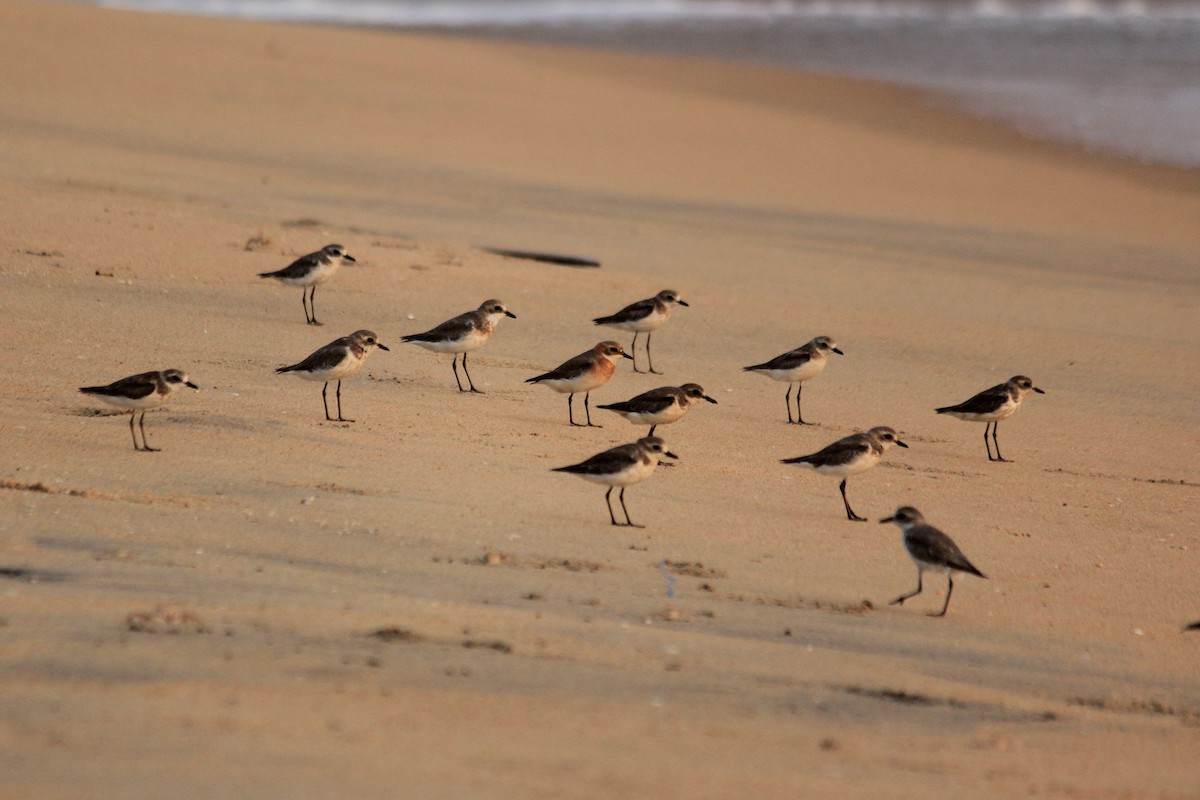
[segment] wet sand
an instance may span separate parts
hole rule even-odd
[[[26,1],[0,3],[5,31],[0,119],[5,414],[0,482],[0,797],[920,797],[1200,797],[1200,634],[1181,627],[1200,618],[1196,376],[1200,183],[1196,174],[1089,156],[954,115],[894,87],[762,68],[457,39],[146,15]],[[912,445],[848,484],[854,509],[873,520],[911,503],[954,539],[990,579],[958,578],[948,617],[933,620],[945,580],[927,575],[923,596],[888,607],[916,578],[895,526],[847,522],[834,480],[779,464],[851,432],[885,423]],[[718,400],[657,431],[681,459],[625,495],[638,530],[609,526],[601,488],[552,471],[644,432],[594,405],[693,380]],[[658,377],[619,371],[592,399],[597,429],[568,428],[564,397],[522,381],[607,338],[632,338],[589,321],[669,287],[689,301],[653,339]],[[76,388],[166,366],[184,369],[201,388],[146,416],[153,455],[133,452],[126,420],[79,395]],[[516,313],[470,361],[481,396],[457,393],[448,359],[399,342],[495,296]],[[348,425],[323,421],[318,386],[272,372],[361,327],[389,345],[342,387]],[[980,428],[932,413],[1021,372],[1043,388],[999,434],[1009,465],[985,460]],[[805,428],[784,423],[783,386],[739,371],[824,333],[846,351],[804,390]],[[298,291],[255,277],[333,241],[359,259],[316,293],[323,328],[304,326]],[[600,269],[576,269],[496,256],[478,245],[596,257]]]

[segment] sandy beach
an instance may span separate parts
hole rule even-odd
[[[58,3],[0,0],[0,185],[4,411],[0,432],[0,798],[718,798],[745,797],[1200,798],[1200,632],[1182,629],[1200,618],[1200,376],[1200,175],[1035,142],[891,86],[761,67],[432,36],[148,15]],[[716,400],[657,430],[680,460],[625,494],[637,530],[609,525],[602,488],[554,471],[645,432],[597,406],[692,380]],[[633,338],[590,321],[667,287],[688,301],[652,339],[659,376],[634,374],[626,361],[592,399],[593,428],[568,427],[564,396],[523,382],[603,340]],[[952,537],[989,580],[958,576],[947,617],[938,618],[946,579],[926,574],[923,595],[889,607],[916,579],[897,527],[874,522],[912,504]],[[893,426],[910,446],[848,482],[850,501],[871,523],[847,522],[835,480],[779,463],[876,424]],[[469,362],[480,395],[457,393],[449,359],[399,341],[495,296],[516,313]],[[388,346],[341,386],[348,424],[324,421],[318,384],[273,374],[330,341],[365,327]],[[126,416],[78,393],[77,388],[174,366],[200,385],[145,418],[154,454],[133,451]],[[981,428],[932,412],[1021,373],[1042,388],[998,434],[1009,464],[987,462]],[[805,427],[785,424],[784,385],[740,371],[825,333],[846,351],[804,389]],[[255,277],[335,241],[358,259],[316,292],[323,327],[305,326],[297,290]],[[493,255],[484,246],[597,258],[600,269],[579,269]]]

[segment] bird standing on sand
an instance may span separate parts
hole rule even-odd
[[[878,464],[884,453],[894,445],[907,448],[907,444],[900,440],[895,430],[885,426],[878,426],[864,432],[856,433],[838,440],[813,454],[782,460],[786,464],[795,464],[813,469],[817,472],[843,478],[839,486],[848,519],[854,521],[867,521],[864,517],[858,516],[851,508],[846,497],[846,487],[847,477],[867,470]]]
[[[609,316],[600,317],[593,320],[594,324],[607,326],[635,333],[631,348],[634,361],[633,370],[640,373],[636,361],[636,344],[639,333],[647,332],[646,347],[647,359],[650,373],[662,374],[653,368],[650,350],[650,340],[652,333],[668,321],[673,306],[678,305],[688,307],[688,303],[682,300],[674,290],[663,290],[654,297],[636,302]]]
[[[634,424],[647,424],[651,426],[647,435],[653,436],[657,425],[673,423],[683,417],[692,406],[702,400],[712,404],[717,404],[716,400],[706,395],[700,384],[688,383],[678,387],[664,386],[641,394],[627,401],[598,406],[598,408],[612,411]]]
[[[184,386],[194,389],[200,388],[191,382],[186,374],[176,368],[162,371],[152,371],[130,376],[104,386],[80,387],[80,392],[97,398],[111,405],[130,411],[130,429],[135,451],[157,452],[161,449],[149,447],[144,426],[145,411],[163,406],[175,391]],[[134,428],[134,418],[140,409],[141,413],[139,424],[142,435],[142,444],[140,447]]]
[[[948,414],[962,420],[972,422],[985,421],[984,439],[989,461],[1009,462],[1000,453],[996,432],[998,421],[1009,418],[1020,409],[1023,399],[1030,391],[1041,394],[1046,394],[1043,390],[1034,386],[1031,379],[1021,374],[1011,378],[1006,382],[990,388],[959,404],[935,409],[938,414]],[[996,451],[994,459],[988,439],[988,427],[991,428],[992,438]]]
[[[645,527],[632,523],[624,502],[625,487],[650,478],[662,458],[678,459],[676,455],[667,450],[665,442],[659,437],[649,436],[640,439],[636,442],[619,446],[595,455],[580,463],[552,470],[577,475],[588,481],[609,486],[605,496],[612,526]],[[625,516],[625,523],[618,523],[612,510],[610,497],[613,487],[622,487],[618,497]]]
[[[341,244],[328,244],[320,250],[301,257],[285,268],[272,272],[260,273],[259,277],[276,279],[287,286],[298,286],[302,288],[302,304],[304,308],[307,323],[311,325],[323,325],[315,318],[315,290],[318,285],[331,279],[343,263],[355,263],[356,259],[347,253]]]
[[[957,571],[974,575],[986,579],[985,575],[970,562],[948,535],[927,523],[921,513],[912,506],[899,507],[892,516],[880,520],[880,524],[893,522],[902,529],[904,547],[916,566],[918,573],[918,583],[916,589],[891,601],[889,605],[902,605],[906,600],[922,592],[923,574],[926,570],[947,575],[948,587],[944,604],[940,611],[928,615],[938,617],[946,615],[953,588],[953,573]]]
[[[819,375],[825,369],[828,353],[844,354],[833,339],[827,336],[818,336],[804,345],[758,365],[744,367],[743,371],[756,372],[776,381],[787,381],[789,385],[785,398],[789,423],[798,424],[812,424],[803,420],[801,413],[801,397],[802,383]],[[797,418],[794,423],[792,419],[790,398],[793,385],[796,390],[796,406]]]
[[[573,395],[579,392],[585,392],[584,406],[587,420],[586,426],[600,427],[591,422],[589,405],[590,391],[606,384],[615,372],[617,358],[632,358],[616,341],[605,341],[597,344],[593,348],[570,359],[549,372],[527,379],[526,383],[541,383],[560,393],[568,393],[569,424],[573,426],[584,426],[573,421]]]
[[[489,299],[473,311],[467,312],[444,322],[427,332],[403,336],[402,341],[412,343],[434,352],[453,354],[452,365],[459,391],[464,392],[457,370],[458,354],[462,353],[462,366],[468,380],[470,392],[481,393],[473,384],[467,368],[467,353],[483,346],[489,340],[499,321],[505,317],[516,318],[499,300]]]
[[[322,393],[326,421],[353,422],[355,420],[343,418],[340,402],[341,381],[355,373],[364,363],[374,348],[390,350],[379,342],[375,333],[368,330],[361,330],[335,340],[317,350],[297,364],[276,369],[276,374],[291,373],[305,380],[324,382]],[[338,381],[336,393],[338,414],[335,421],[329,414],[326,395],[328,382]]]

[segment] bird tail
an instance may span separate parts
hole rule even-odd
[[[523,382],[532,384],[545,380],[551,377],[552,373],[545,373],[540,375],[527,379]]]
[[[604,316],[606,317],[594,318],[593,320],[594,324],[599,325],[604,325],[609,324],[615,321],[615,318],[611,316]]]
[[[280,374],[289,372],[294,371],[299,367],[299,364],[295,364],[288,366],[280,367],[275,370],[276,374]]]
[[[802,456],[798,457],[781,460],[781,463],[788,464],[800,464],[806,466],[811,466],[810,456]]]
[[[272,271],[274,272],[259,273],[257,277],[264,278],[276,278],[280,276],[278,271]]]
[[[950,406],[946,407],[935,408],[935,412],[939,414],[948,413],[956,410],[957,406]]]
[[[79,390],[81,393],[90,394],[100,394],[104,392],[105,387],[99,386],[91,386],[89,387],[80,387]]]

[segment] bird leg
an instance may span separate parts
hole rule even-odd
[[[309,299],[311,310],[311,319],[309,324],[319,326],[324,325],[316,319],[315,312],[315,295],[316,283],[311,288]]]
[[[995,445],[996,453],[996,461],[1003,462],[1009,462],[1012,460],[1005,459],[1001,456],[997,437],[998,421],[994,421],[992,424],[992,438]],[[985,430],[985,437],[986,435],[986,428]]]
[[[804,425],[814,424],[813,423],[807,422],[802,419],[801,408],[801,401],[802,383],[798,383],[796,386],[796,398],[797,420],[797,424]]]
[[[646,347],[647,359],[649,366],[649,372],[655,374],[663,374],[662,372],[656,371],[653,367],[650,349],[650,344],[652,332],[647,333]]]
[[[462,364],[464,372],[466,375],[470,387],[469,391],[475,393],[482,393],[473,384],[467,368],[467,354],[465,351],[462,355]]]
[[[593,424],[590,418],[590,406],[589,408],[590,391],[585,394],[584,404],[587,421],[587,426],[592,427],[604,427],[602,426]]]
[[[619,498],[626,520],[626,526],[638,528],[643,528],[646,526],[632,523],[625,505],[624,499],[625,487],[622,487],[621,491],[619,494]]]
[[[460,392],[465,391],[461,385],[461,382],[458,375],[457,364],[458,359],[458,355],[456,353],[452,359],[452,368],[456,379],[456,383]],[[464,371],[465,369],[465,362],[464,364]]]
[[[846,497],[846,485],[847,481],[844,477],[839,486],[847,514],[848,519],[852,521],[866,521],[866,518],[857,515],[851,508]]]
[[[612,510],[610,496],[614,487],[610,486],[605,495],[606,502],[610,515],[610,521],[613,526],[618,526],[619,524],[616,520]]]
[[[324,382],[322,392],[323,404],[325,413],[325,417],[327,421],[331,421],[332,419],[329,415],[327,403],[327,390],[328,382]]]
[[[902,605],[904,601],[922,592],[922,584],[923,570],[918,569],[918,583],[916,589],[911,592],[902,595],[889,602],[889,605]]]
[[[337,421],[344,422],[353,422],[356,420],[343,418],[342,413],[340,399],[341,379],[338,382],[336,393],[338,412],[338,416]]]
[[[944,604],[940,612],[927,614],[930,616],[937,617],[945,616],[947,611],[953,589],[952,573],[948,573],[948,589]]]
[[[640,333],[635,331],[635,335],[631,347],[631,351],[634,362],[633,368],[634,372],[639,373],[643,373],[643,370],[638,369],[636,358],[636,344],[639,334]]]

